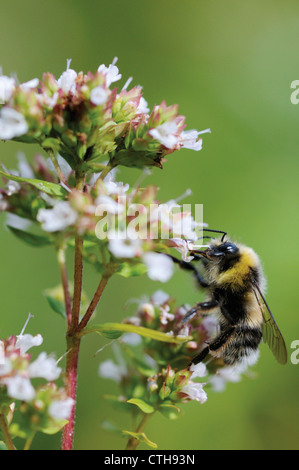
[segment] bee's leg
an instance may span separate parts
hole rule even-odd
[[[230,328],[229,328],[224,331],[218,336],[206,347],[196,356],[191,361],[190,365],[195,364],[202,362],[209,352],[214,351],[216,351],[222,347],[229,339],[233,333],[235,329],[234,327]]]
[[[184,270],[193,272],[194,275],[200,287],[205,288],[207,288],[209,285],[196,268],[191,262],[187,262],[179,259],[171,255],[167,254],[167,256],[171,258],[173,262],[179,265]],[[194,261],[197,261],[203,259],[199,256],[194,255]]]
[[[181,322],[184,324],[191,320],[192,319],[197,315],[205,316],[210,314],[213,310],[219,306],[219,304],[215,301],[205,301],[207,302],[203,302],[196,304],[196,306],[187,312],[185,316],[183,318]]]

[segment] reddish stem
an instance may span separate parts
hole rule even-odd
[[[71,324],[72,314],[72,310],[71,301],[68,284],[68,277],[67,273],[65,256],[65,252],[63,248],[58,249],[58,261],[59,265],[62,284],[63,288],[65,304],[66,315],[68,328],[69,328]]]
[[[108,275],[107,277],[103,277],[100,282],[92,300],[86,312],[79,325],[76,332],[80,332],[88,323],[91,317],[95,310],[98,303],[107,284],[109,279]]]
[[[73,303],[72,314],[71,329],[73,332],[77,328],[79,320],[80,308],[81,304],[82,282],[82,277],[83,265],[82,258],[83,240],[77,236],[75,242],[75,260],[74,265],[75,263],[74,270],[74,290]]]
[[[77,386],[78,368],[78,363],[80,343],[80,338],[72,336],[67,336],[67,347],[68,355],[67,353],[66,374],[66,390],[67,396],[71,397],[74,401],[74,403],[69,420],[63,430],[62,443],[61,450],[72,450],[73,446],[74,431],[75,419],[76,397]]]

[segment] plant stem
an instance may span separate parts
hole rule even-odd
[[[61,450],[72,450],[73,446],[75,419],[76,401],[76,397],[78,374],[78,366],[80,343],[81,339],[78,333],[86,326],[98,303],[113,271],[111,268],[103,275],[95,294],[80,324],[79,323],[79,317],[81,304],[82,286],[83,261],[82,257],[83,245],[83,239],[77,235],[75,239],[74,276],[74,284],[73,305],[71,311],[69,308],[69,295],[67,287],[66,264],[65,266],[64,252],[60,254],[60,264],[61,276],[64,287],[65,298],[68,322],[67,341],[66,384],[66,392],[68,396],[74,400],[70,417],[68,422],[63,429],[62,444]],[[80,191],[84,191],[82,173],[76,171],[76,188]],[[103,170],[107,175],[112,167],[110,167]]]
[[[137,428],[135,432],[138,433],[144,432],[143,431],[144,429],[151,415],[152,414],[144,414],[144,415]],[[139,443],[139,440],[135,438],[133,436],[129,438],[127,445],[126,450],[136,450],[137,447]]]
[[[80,342],[80,338],[75,335],[75,331],[78,325],[81,303],[83,262],[82,258],[83,240],[78,234],[75,239],[74,273],[74,283],[73,304],[71,312],[68,316],[68,328],[66,337],[67,341],[66,380],[66,395],[74,400],[71,413],[68,421],[63,430],[61,450],[72,450],[73,446],[75,419],[76,401],[76,397],[78,374],[78,365]],[[83,187],[83,176],[81,172],[76,172],[76,188],[82,191]]]
[[[52,150],[48,149],[47,148],[47,152],[55,168],[59,178],[62,183],[67,186],[67,181],[63,173]]]
[[[0,410],[0,427],[3,437],[3,439],[5,443],[8,450],[16,450],[11,438],[10,434],[8,429],[7,422],[6,418],[1,409]]]
[[[63,429],[62,444],[61,450],[72,450],[73,446],[74,430],[75,420],[76,398],[77,385],[78,369],[78,363],[80,343],[80,339],[72,335],[67,335],[67,351],[68,349],[66,368],[66,392],[68,397],[72,398],[74,402],[68,422]]]
[[[108,163],[107,165],[102,171],[99,177],[100,180],[104,180],[104,179],[113,168],[113,165],[112,165]]]
[[[33,432],[27,439],[25,443],[24,449],[22,450],[29,450],[30,448],[35,435],[35,432]]]
[[[82,281],[83,263],[82,259],[83,241],[78,235],[75,240],[75,250],[74,273],[74,285],[73,306],[72,311],[71,328],[70,326],[71,331],[75,331],[78,325],[81,302],[82,286]]]
[[[78,234],[75,239],[75,248],[74,271],[74,286],[73,303],[71,324],[69,330],[74,332],[78,325],[79,321],[80,308],[81,304],[82,286],[82,282],[83,262],[82,258],[83,244],[83,240]],[[82,173],[78,171],[76,174],[76,189],[82,192],[83,188],[83,177]]]
[[[65,249],[60,247],[57,254],[58,258],[58,262],[60,270],[61,279],[63,288],[65,305],[66,315],[67,320],[68,328],[70,328],[72,319],[72,310],[71,301],[68,284],[68,279],[66,265],[65,253]]]
[[[100,282],[92,300],[86,312],[79,325],[77,329],[77,333],[81,331],[87,324],[95,310],[98,303],[101,297],[110,277],[110,275],[105,275],[107,276],[103,276]]]

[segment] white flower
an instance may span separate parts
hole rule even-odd
[[[259,351],[254,351],[251,355],[243,358],[243,361],[233,366],[227,366],[217,370],[216,374],[212,377],[210,382],[212,387],[214,391],[218,392],[222,392],[225,388],[227,382],[232,382],[236,383],[240,381],[243,373],[247,371],[248,367],[255,364],[257,362],[259,355]]]
[[[8,140],[26,134],[28,130],[28,125],[23,115],[13,109],[8,107],[4,107],[0,112],[0,139],[4,140]]]
[[[143,255],[143,261],[147,267],[147,271],[149,278],[155,281],[167,282],[172,276],[174,268],[172,259],[166,255],[152,252],[148,252]]]
[[[6,192],[8,196],[10,196],[17,193],[20,189],[20,187],[19,183],[15,182],[16,181],[9,180],[6,186]]]
[[[33,336],[29,334],[21,334],[17,336],[16,345],[16,349],[20,349],[20,351],[21,355],[26,353],[31,347],[35,346],[39,346],[41,345],[43,341],[43,337],[39,334]]]
[[[31,378],[40,377],[45,379],[49,381],[54,381],[60,376],[62,368],[58,367],[56,361],[53,357],[49,356],[44,352],[39,354],[36,360],[31,363],[28,368],[28,373]]]
[[[169,238],[170,232],[173,232],[173,225],[177,224],[176,219],[182,215],[173,209],[178,209],[181,207],[174,201],[170,201],[163,204],[156,205],[155,203],[150,209],[150,220],[152,233],[155,233],[160,225],[162,238]]]
[[[44,107],[51,109],[56,105],[59,95],[59,94],[60,93],[56,92],[51,96],[49,96],[45,94],[37,94],[36,97],[39,103]]]
[[[98,72],[100,72],[104,74],[106,79],[106,86],[109,87],[113,83],[121,79],[122,75],[120,73],[119,75],[119,70],[117,66],[114,64],[117,62],[117,58],[115,57],[112,63],[107,67],[103,64],[98,67]]]
[[[70,206],[69,202],[65,201],[60,201],[51,209],[40,209],[37,215],[37,219],[42,225],[43,230],[50,232],[54,232],[63,230],[69,226],[73,225],[77,219],[77,214],[75,210]]]
[[[170,296],[168,294],[161,290],[157,290],[152,296],[151,298],[152,302],[156,305],[162,305],[166,302],[167,302]]]
[[[117,202],[113,199],[110,197],[106,195],[99,195],[94,203],[98,206],[101,206],[97,209],[97,213],[96,215],[102,214],[105,212],[107,212],[111,214],[118,214],[122,213],[125,209],[123,205]]]
[[[131,258],[142,255],[142,243],[140,239],[134,239],[128,238],[124,235],[125,236],[115,237],[109,233],[109,250],[115,257],[120,258]]]
[[[30,80],[26,82],[25,82],[20,85],[20,88],[27,89],[32,89],[37,87],[39,83],[39,79],[37,78],[35,78]]]
[[[63,400],[54,400],[50,405],[48,411],[50,416],[54,419],[60,420],[61,419],[69,419],[73,406],[76,402],[70,397],[67,398]]]
[[[189,326],[185,325],[187,326],[182,327],[179,331],[177,335],[179,337],[185,337],[189,336],[189,332],[190,330]],[[189,340],[188,345],[190,348],[190,342]],[[197,347],[197,343],[195,342],[194,342],[196,347]]]
[[[117,382],[120,382],[124,376],[126,372],[122,366],[118,365],[115,364],[112,360],[108,359],[100,364],[99,369],[99,375],[103,378],[105,378],[113,380]]]
[[[173,223],[172,228],[173,234],[178,236],[179,237],[184,237],[191,240],[195,240],[199,237],[196,233],[195,228],[197,225],[194,219],[191,214],[192,213],[184,212],[180,214],[179,213],[179,217],[173,217]]]
[[[77,74],[75,70],[69,68],[71,60],[69,58],[67,61],[67,70],[61,74],[61,75],[57,81],[58,86],[60,87],[65,94],[68,94],[69,92],[74,93],[76,89],[76,82]]]
[[[129,188],[129,184],[125,184],[122,182],[116,182],[112,180],[108,181],[105,181],[105,187],[107,191],[108,195],[123,195],[127,192]]]
[[[6,211],[8,207],[8,203],[7,202],[4,198],[2,194],[0,192],[0,212],[5,211]]]
[[[191,256],[188,256],[188,254],[193,247],[193,243],[188,240],[184,240],[179,238],[174,238],[170,240],[175,243],[176,246],[174,248],[180,252],[182,256],[183,261],[188,262],[189,262],[195,257]]]
[[[122,336],[121,340],[123,343],[128,344],[132,346],[136,346],[140,344],[142,341],[140,335],[139,335],[135,333],[126,333]]]
[[[149,109],[147,101],[145,100],[143,96],[140,99],[139,105],[138,105],[137,109],[137,113],[144,114],[146,114],[145,115],[149,113],[150,109]]]
[[[169,321],[173,321],[175,317],[174,314],[169,313],[170,308],[168,305],[164,308],[165,307],[160,307],[160,318],[161,324],[166,325],[167,325]]]
[[[198,401],[202,404],[206,402],[207,398],[207,394],[206,393],[203,389],[203,384],[190,381],[180,390],[185,394],[189,396],[188,397],[192,400]]]
[[[197,140],[198,136],[198,132],[195,130],[191,130],[187,131],[183,131],[181,134],[182,140],[182,147],[185,148],[192,149],[197,151],[202,149],[202,140],[201,138],[198,142]]]
[[[3,376],[8,375],[12,370],[12,366],[11,362],[8,358],[4,358],[4,362],[0,362],[0,379],[2,375]]]
[[[91,90],[90,96],[90,100],[93,104],[98,106],[101,105],[105,104],[107,100],[107,93],[105,88],[101,86],[98,86]]]
[[[183,148],[191,149],[197,151],[201,150],[202,148],[202,139],[197,140],[199,135],[204,133],[211,132],[210,129],[206,129],[206,130],[199,132],[195,130],[182,131],[181,136],[182,140],[181,143]]]
[[[13,78],[6,76],[2,75],[1,77],[0,75],[0,104],[2,104],[8,101],[12,95],[13,92],[15,88],[15,81]]]
[[[30,220],[24,218],[17,215],[13,213],[9,213],[9,211],[6,216],[6,224],[7,226],[16,228],[20,230],[26,231],[32,223]]]
[[[193,379],[197,377],[205,377],[208,373],[206,366],[204,363],[200,363],[196,364],[192,364],[190,368],[191,373],[192,371],[191,379]]]
[[[7,387],[7,392],[10,397],[24,401],[32,401],[35,396],[35,391],[28,377],[18,375],[11,377],[5,379],[5,383]]]
[[[169,121],[171,122],[166,122],[160,125],[155,128],[149,130],[148,132],[151,136],[152,137],[157,140],[163,145],[167,148],[172,149],[179,143],[179,137],[177,134],[177,126],[175,122],[173,121]]]

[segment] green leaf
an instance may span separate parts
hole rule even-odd
[[[67,196],[67,191],[58,184],[46,181],[35,179],[25,178],[9,174],[4,172],[0,170],[0,174],[9,180],[16,181],[16,182],[29,184],[33,186],[39,190],[51,196],[63,199]]]
[[[122,262],[124,263],[121,263],[117,272],[117,274],[123,277],[127,278],[141,275],[146,273],[147,271],[147,267],[142,263],[136,263],[134,264],[126,262]]]
[[[138,398],[132,398],[129,400],[127,400],[127,403],[133,404],[137,406],[143,413],[149,414],[154,413],[155,409],[154,407],[143,400],[142,400]]]
[[[181,410],[176,406],[170,403],[164,403],[160,405],[158,409],[165,417],[171,420],[177,419],[179,417]]]
[[[55,313],[57,313],[65,319],[66,317],[65,307],[64,303],[60,301],[52,296],[46,291],[45,290],[44,294],[49,304],[49,305]]]
[[[22,240],[24,242],[32,246],[37,247],[41,247],[49,245],[53,242],[48,238],[44,236],[36,235],[29,232],[24,231],[11,226],[7,225],[8,229],[18,238]]]
[[[54,138],[46,138],[41,144],[42,148],[43,148],[47,151],[51,151],[55,154],[57,154],[59,152],[61,144],[59,140]]]
[[[111,395],[104,395],[103,398],[108,401],[109,401],[112,406],[116,409],[124,412],[128,412],[130,413],[132,412],[132,408],[131,405],[126,402],[122,397]]]
[[[180,344],[192,339],[192,337],[181,337],[171,336],[159,331],[131,324],[119,323],[107,323],[103,324],[97,324],[87,328],[83,329],[81,333],[82,336],[90,333],[95,332],[103,336],[112,339],[119,338],[122,334],[127,332],[136,333],[144,337],[148,337],[157,341]]]
[[[55,422],[55,424],[54,424],[39,428],[39,432],[40,431],[45,434],[51,435],[55,434],[61,430],[68,422],[68,420],[63,419],[59,419],[61,420]]]
[[[152,441],[148,438],[144,432],[140,433],[137,433],[129,431],[123,430],[122,433],[127,436],[128,435],[136,439],[141,442],[143,442],[149,446],[150,447],[156,449],[158,448],[157,444]]]
[[[0,441],[0,450],[8,450],[6,444],[2,441]]]

